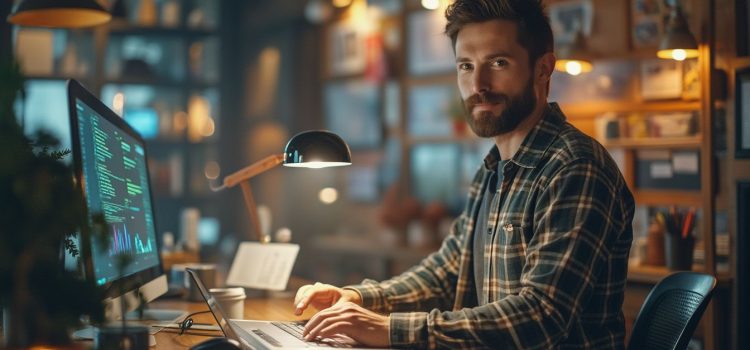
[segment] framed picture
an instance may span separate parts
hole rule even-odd
[[[735,158],[750,158],[750,67],[736,72],[736,87],[735,128],[736,132],[735,141]]]
[[[737,295],[749,295],[750,291],[750,214],[750,181],[743,181],[737,183],[737,228],[736,235],[737,239],[736,268],[737,273],[736,278],[738,285]],[[738,300],[737,320],[738,348],[748,348],[750,345],[750,334],[743,329],[750,321],[750,299],[741,296]]]
[[[662,0],[631,0],[631,27],[632,31],[631,36],[632,40],[631,44],[633,48],[637,49],[644,48],[652,48],[657,47],[664,31],[665,17],[666,9]]]
[[[581,30],[586,37],[591,35],[593,19],[593,6],[590,0],[577,0],[550,4],[549,9],[550,24],[554,34],[556,45],[566,45],[572,43],[578,30]]]
[[[696,100],[700,98],[701,89],[700,72],[700,67],[698,59],[689,59],[684,61],[683,62],[683,85],[682,98],[685,100]]]
[[[380,89],[376,84],[365,80],[349,80],[329,83],[326,87],[324,93],[324,103],[325,119],[327,128],[342,137],[352,149],[370,149],[379,147],[382,136],[382,130],[380,96]]]
[[[561,103],[581,103],[595,101],[616,101],[628,98],[637,81],[638,63],[631,60],[603,60],[595,64],[593,70],[587,74],[582,74],[578,76],[574,76],[567,74],[553,74],[551,79],[549,99]]]
[[[640,76],[641,82],[641,97],[645,100],[666,99],[681,98],[683,90],[683,86],[682,63],[674,60],[654,59],[650,60],[645,60],[641,62],[641,72]]]
[[[363,72],[367,63],[367,59],[365,49],[365,33],[361,25],[359,26],[349,21],[343,21],[332,24],[329,28],[328,35],[328,70],[331,76],[337,76],[358,74]]]
[[[454,85],[426,85],[412,87],[409,92],[408,130],[411,136],[450,136],[453,132],[453,126],[450,114],[451,104],[454,100],[458,99],[458,94],[455,89]]]
[[[455,69],[455,60],[452,45],[450,38],[443,34],[446,22],[444,15],[439,11],[417,11],[409,15],[408,20],[408,69],[413,74],[418,75],[449,72]]]

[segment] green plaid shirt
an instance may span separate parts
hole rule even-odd
[[[624,347],[624,318],[621,310],[626,282],[628,254],[632,238],[633,197],[615,163],[601,145],[568,123],[557,105],[552,103],[505,168],[501,191],[500,207],[491,208],[488,226],[497,228],[484,252],[485,268],[484,291],[487,304],[478,305],[472,260],[472,246],[476,215],[488,180],[487,169],[480,167],[471,186],[467,204],[439,250],[405,273],[384,282],[368,280],[359,285],[346,287],[360,292],[365,308],[391,315],[390,338],[392,346],[414,348],[502,348],[535,349],[566,348],[619,349]],[[497,164],[498,156],[490,152],[484,163],[491,169]]]

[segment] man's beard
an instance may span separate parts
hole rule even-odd
[[[488,92],[475,94],[464,100],[465,116],[474,133],[480,137],[492,137],[513,131],[523,120],[527,119],[535,107],[537,100],[533,88],[533,75],[529,79],[526,86],[520,95],[512,96],[512,97],[505,94]],[[503,103],[505,108],[498,116],[489,111],[482,112],[475,118],[472,113],[474,106],[483,103]]]

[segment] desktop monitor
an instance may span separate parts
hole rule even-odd
[[[68,84],[68,103],[75,174],[85,200],[86,216],[90,220],[95,213],[102,213],[109,227],[110,245],[108,249],[100,249],[94,240],[93,235],[85,229],[81,233],[81,254],[85,268],[86,278],[92,279],[105,288],[107,319],[114,320],[137,306],[135,288],[139,290],[148,302],[167,292],[167,280],[163,270],[156,237],[155,221],[147,163],[146,147],[142,137],[122,119],[73,79]],[[132,261],[125,269],[121,275],[116,265],[117,254],[127,254],[133,257]],[[128,310],[120,310],[120,298],[128,298]],[[129,290],[124,290],[128,286],[140,286]]]

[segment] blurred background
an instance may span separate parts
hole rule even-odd
[[[249,181],[270,235],[302,246],[293,274],[307,279],[340,285],[360,282],[364,277],[382,279],[405,270],[436,249],[465,202],[468,185],[493,141],[476,138],[466,125],[455,81],[455,64],[450,40],[443,35],[446,0],[103,0],[99,2],[113,13],[112,22],[87,29],[53,30],[0,24],[9,47],[19,60],[27,79],[25,96],[15,105],[27,133],[46,128],[62,139],[62,147],[70,147],[65,81],[74,77],[147,138],[157,229],[166,264],[191,261],[215,262],[227,270],[239,242],[256,239],[239,188],[212,193],[208,184],[267,156],[281,153],[290,136],[309,129],[328,129],[338,134],[351,146],[353,163],[350,167],[309,170],[277,167]],[[742,197],[733,190],[750,175],[746,158],[750,149],[750,124],[741,98],[734,98],[734,88],[748,81],[748,4],[741,0],[545,0],[555,35],[557,57],[580,62],[562,66],[553,75],[549,101],[559,102],[570,122],[604,144],[618,163],[638,201],[625,316],[632,321],[650,287],[670,272],[661,249],[649,248],[650,227],[658,211],[673,208],[697,213],[692,269],[716,274],[723,284],[716,310],[729,310],[738,297],[737,258],[737,233],[747,229],[736,209]],[[686,19],[685,28],[698,42],[694,56],[657,57],[675,11]],[[732,345],[729,327],[718,327],[712,318],[709,334]],[[9,14],[14,1],[2,1],[2,15]]]

